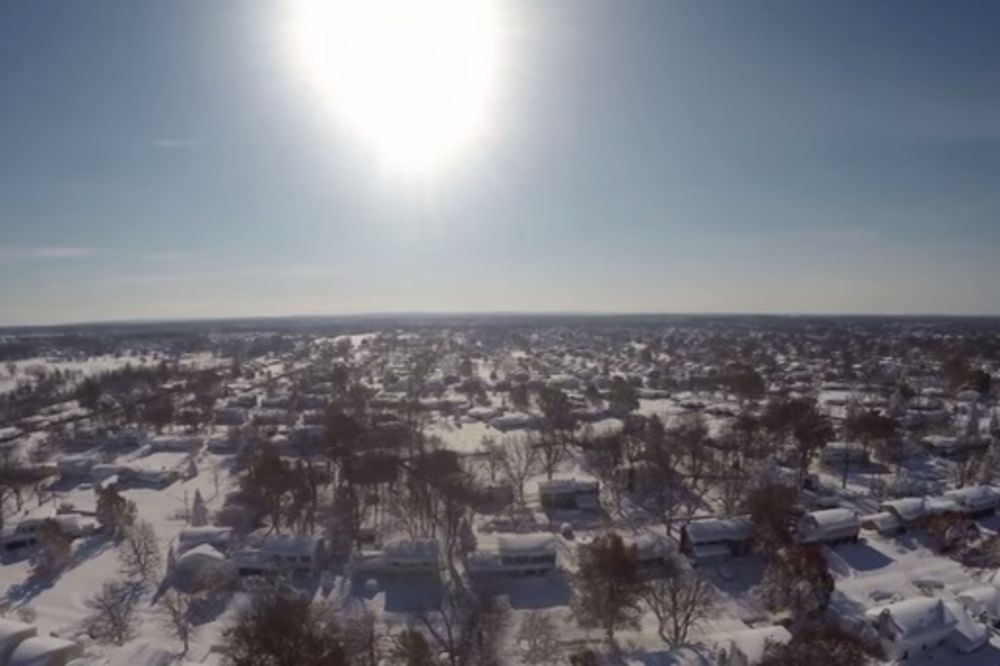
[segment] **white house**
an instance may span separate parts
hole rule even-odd
[[[470,575],[479,576],[529,577],[550,575],[557,570],[558,562],[556,538],[549,534],[517,534],[499,535],[487,543],[480,543],[480,549],[466,556],[466,567]]]
[[[57,524],[65,535],[73,539],[79,538],[93,533],[97,527],[96,522],[93,518],[73,513],[53,514],[45,516],[24,519],[13,528],[5,530],[4,534],[0,537],[0,546],[4,552],[12,553],[27,548],[33,547],[37,544],[39,531],[48,520]]]
[[[983,585],[965,591],[958,594],[958,598],[968,613],[979,621],[996,627],[1000,625],[1000,589],[992,585]]]
[[[868,530],[876,531],[883,536],[892,536],[900,533],[905,530],[904,526],[894,513],[886,511],[876,513],[861,517],[860,520],[861,527]]]
[[[931,514],[926,498],[922,497],[910,497],[882,502],[879,507],[880,511],[891,513],[899,522],[902,529],[914,524],[922,520]]]
[[[544,510],[599,510],[599,483],[595,481],[586,481],[573,479],[558,479],[538,482],[538,490],[541,504]]]
[[[171,569],[172,582],[176,588],[188,592],[195,592],[219,586],[236,577],[236,564],[229,560],[218,550],[208,543],[204,543],[187,550],[180,555],[172,562]]]
[[[316,572],[325,557],[325,544],[324,539],[306,535],[271,535],[265,539],[259,548],[245,548],[231,554],[230,559],[235,565],[240,576],[250,576],[255,575],[266,576],[274,573],[287,572],[296,575],[309,575]]]
[[[993,487],[980,485],[966,487],[945,492],[944,496],[957,504],[960,512],[972,517],[976,517],[994,514],[1000,504],[1000,494]]]
[[[959,620],[940,598],[919,597],[871,609],[864,614],[877,633],[879,642],[888,658],[902,660],[942,645],[947,641],[959,624]]]
[[[771,644],[787,644],[792,638],[791,634],[785,627],[778,625],[760,627],[734,632],[731,636],[728,644],[724,644],[719,660],[720,666],[752,666],[761,662],[766,648]]]
[[[725,519],[706,519],[689,522],[681,530],[681,551],[696,563],[720,559],[749,552],[753,528],[750,518],[746,516]]]
[[[665,572],[670,551],[669,543],[665,537],[655,534],[647,533],[637,537],[625,538],[624,542],[626,546],[634,548],[637,555],[640,572],[644,574],[652,574]]]
[[[205,544],[210,545],[223,553],[229,549],[232,538],[232,528],[226,527],[207,526],[195,527],[190,526],[182,529],[177,538],[178,552],[180,553]]]
[[[855,513],[848,509],[838,508],[810,512],[802,516],[799,521],[797,533],[799,541],[803,543],[815,543],[834,544],[856,542],[858,538],[860,523]]]
[[[436,539],[428,538],[409,539],[402,538],[389,541],[380,550],[362,551],[356,552],[352,557],[352,568],[355,574],[360,575],[411,577],[431,577],[439,575],[441,567],[438,543]]]

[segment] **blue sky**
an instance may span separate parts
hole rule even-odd
[[[288,56],[282,2],[176,0],[170,3],[15,1],[0,6],[0,324],[128,319],[392,311],[802,312],[1000,314],[1000,4],[994,2],[673,0],[512,2],[503,4],[502,63],[487,135],[441,171],[417,181],[384,173],[367,148],[308,88]]]

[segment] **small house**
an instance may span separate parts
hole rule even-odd
[[[706,519],[691,521],[681,529],[681,550],[695,563],[711,561],[748,553],[750,549],[753,527],[750,517],[741,516],[727,519]]]
[[[480,549],[468,555],[466,559],[466,567],[470,575],[477,576],[531,577],[544,576],[554,573],[557,569],[558,562],[556,540],[551,534],[512,534],[495,536],[495,541],[486,545],[481,544]]]
[[[843,508],[835,508],[810,512],[802,516],[798,523],[797,535],[800,543],[819,543],[831,545],[857,542],[860,528],[860,522],[854,512]]]
[[[202,545],[210,545],[220,552],[226,552],[231,544],[233,529],[228,527],[205,526],[195,527],[190,526],[184,528],[177,537],[178,549],[181,553]]]
[[[359,551],[352,556],[352,567],[355,575],[366,575],[400,577],[433,577],[439,575],[441,566],[438,541],[432,538],[400,539],[388,541],[381,550]]]
[[[566,510],[586,510],[590,511],[599,509],[599,483],[595,481],[585,481],[574,479],[558,479],[539,482],[538,487],[539,496],[542,507],[545,511]]]
[[[1000,494],[992,487],[979,485],[947,491],[943,495],[956,503],[958,511],[969,517],[981,517],[995,513],[1000,503]]]
[[[921,521],[931,514],[926,498],[922,497],[910,497],[882,502],[879,507],[880,511],[887,512],[893,515],[899,523],[903,530]]]
[[[944,644],[960,622],[940,598],[919,597],[871,609],[864,614],[875,630],[884,653],[890,659],[903,660]]]
[[[792,638],[791,634],[785,627],[777,625],[742,630],[733,633],[719,660],[720,664],[726,666],[753,666],[761,663],[766,649],[770,644],[787,644]]]

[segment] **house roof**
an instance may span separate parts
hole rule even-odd
[[[791,640],[791,634],[785,627],[778,625],[769,626],[750,629],[733,633],[731,639],[731,647],[733,652],[737,651],[744,655],[749,663],[756,663],[760,661],[768,644],[772,643],[785,644]]]
[[[989,506],[996,503],[1000,497],[995,489],[989,486],[983,486],[972,486],[951,490],[944,493],[945,497],[952,499],[964,506],[971,507]]]
[[[537,534],[514,534],[500,535],[496,537],[497,550],[505,554],[551,553],[555,551],[555,540],[552,535],[545,533]]]
[[[383,548],[384,556],[399,560],[437,560],[439,551],[439,543],[434,539],[425,538],[421,539],[398,539],[387,542]]]
[[[834,508],[810,512],[806,517],[815,522],[816,526],[821,530],[827,532],[831,532],[850,529],[857,529],[859,522],[857,517],[853,511],[843,508]]]
[[[885,614],[892,620],[902,637],[909,638],[931,632],[935,632],[958,624],[958,620],[939,598],[918,597],[871,609],[864,614],[869,620],[876,621]]]
[[[752,533],[752,521],[747,515],[728,519],[708,519],[693,521],[684,526],[684,530],[689,540],[696,543],[701,542],[728,541],[744,541],[749,539]]]
[[[895,500],[885,501],[880,505],[880,509],[884,511],[889,511],[895,514],[904,521],[909,522],[915,521],[926,516],[928,511],[925,498],[921,497],[909,497]]]

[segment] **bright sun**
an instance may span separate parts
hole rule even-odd
[[[294,50],[309,79],[346,123],[372,143],[381,161],[390,168],[425,174],[476,145],[489,119],[498,56],[497,11],[495,0],[297,0],[293,2]]]

